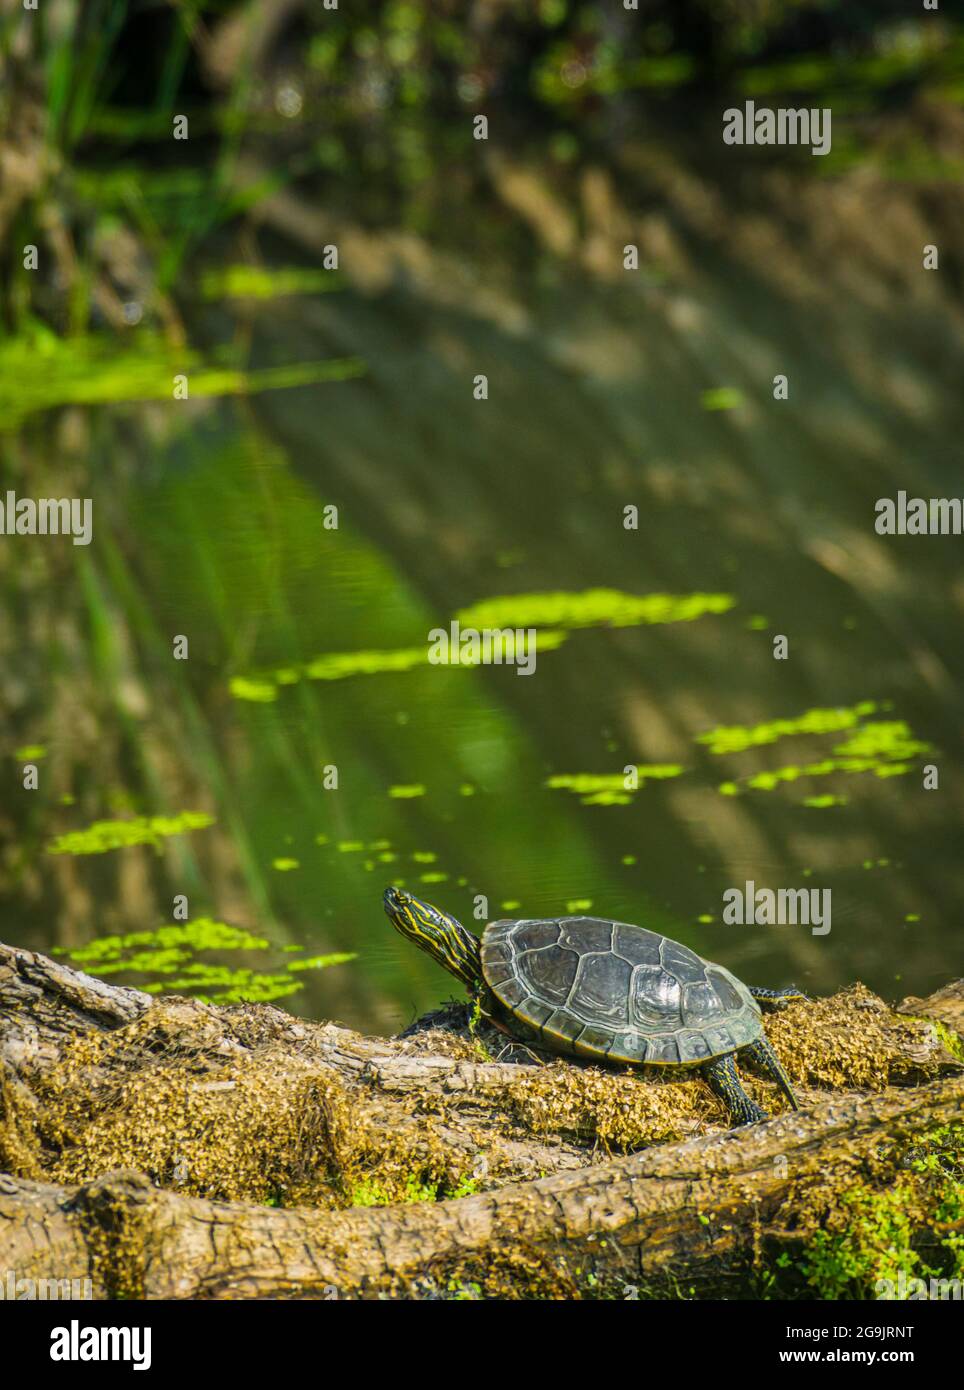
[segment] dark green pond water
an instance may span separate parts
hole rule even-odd
[[[391,930],[379,904],[385,885],[402,882],[474,925],[480,894],[490,917],[593,913],[662,929],[756,985],[798,984],[818,995],[858,978],[890,998],[928,991],[958,972],[964,915],[961,537],[878,537],[874,502],[897,492],[961,497],[960,299],[918,269],[894,270],[891,228],[811,176],[790,199],[757,177],[752,232],[706,179],[667,173],[663,214],[632,213],[650,238],[643,272],[631,276],[592,248],[594,205],[633,202],[617,175],[569,209],[587,250],[562,269],[543,248],[524,252],[485,220],[457,254],[410,229],[333,224],[343,260],[338,292],[221,299],[188,315],[201,357],[240,340],[252,371],[350,358],[345,378],[223,397],[214,382],[185,402],[121,385],[115,395],[159,398],[31,413],[3,436],[4,486],[47,496],[66,475],[95,505],[90,547],[38,536],[5,551],[3,874],[0,938],[38,949],[60,948],[109,978],[219,998],[273,998],[293,1010],[387,1033],[458,990],[456,984]],[[428,633],[459,615],[462,626],[536,627],[543,638],[531,676],[508,665],[430,665]],[[831,929],[724,923],[723,892],[755,886],[832,890]],[[268,267],[317,265],[308,234],[269,247]],[[20,768],[33,761],[41,784],[24,791]],[[775,374],[789,376],[789,400],[773,400]],[[488,400],[473,398],[476,375],[488,376]],[[862,251],[839,255],[822,231]],[[175,918],[175,895],[187,896],[189,921]],[[173,658],[176,637],[188,638],[188,660]]]

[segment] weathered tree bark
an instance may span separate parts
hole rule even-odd
[[[0,945],[0,1210],[0,1267],[29,1278],[90,1278],[95,1296],[177,1297],[446,1295],[453,1289],[518,1296],[662,1287],[668,1280],[706,1292],[746,1290],[762,1258],[801,1246],[848,1183],[891,1182],[916,1143],[964,1117],[964,1070],[952,1050],[964,1008],[964,981],[894,1011],[861,987],[771,1016],[767,1032],[793,1077],[804,1109],[734,1132],[702,1080],[626,1074],[544,1060],[518,1047],[497,1061],[508,1040],[490,1032],[470,1033],[464,1008],[453,1006],[397,1040],[370,1039],[332,1025],[302,1021],[269,1006],[214,1006],[109,986],[44,957]],[[747,1075],[748,1088],[773,1111],[780,1103],[769,1084]]]

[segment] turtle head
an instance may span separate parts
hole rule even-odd
[[[479,939],[461,925],[454,917],[429,903],[395,887],[390,887],[384,892],[383,903],[387,915],[395,928],[434,958],[437,962],[471,988],[478,986],[482,979]]]

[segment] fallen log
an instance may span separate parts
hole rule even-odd
[[[882,1204],[900,1204],[908,1265],[945,1270],[959,1234],[946,1192],[964,1171],[964,1070],[958,1033],[964,981],[893,1010],[861,985],[768,1017],[766,1030],[801,1098],[802,1111],[788,1112],[770,1082],[747,1074],[747,1088],[775,1117],[734,1132],[714,1095],[697,1076],[610,1071],[546,1058],[470,1021],[465,1005],[451,1005],[394,1040],[371,1038],[262,1005],[216,1006],[107,985],[38,954],[0,945],[0,1267],[25,1278],[90,1278],[95,1297],[635,1296],[673,1292],[738,1295],[768,1290],[779,1270],[780,1288],[828,1296],[866,1293],[888,1265],[877,1247]]]

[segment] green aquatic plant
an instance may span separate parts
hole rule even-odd
[[[337,952],[312,957],[288,963],[287,971],[296,972],[325,969],[335,965],[346,963],[357,958],[358,952]]]
[[[181,924],[171,924],[152,930],[102,937],[64,953],[75,966],[102,978],[122,972],[161,977],[138,986],[150,994],[186,992],[209,1003],[266,1002],[292,995],[304,986],[291,975],[342,964],[356,958],[355,953],[329,953],[287,962],[284,974],[196,960],[198,952],[268,951],[273,943],[242,928],[205,917]],[[304,950],[296,945],[284,949],[298,951]]]
[[[92,335],[62,340],[52,333],[36,331],[30,336],[0,341],[0,430],[18,428],[31,414],[59,406],[173,399],[174,376],[186,375],[191,398],[254,394],[262,391],[350,379],[362,375],[367,368],[359,357],[297,363],[247,370],[237,366],[207,363],[195,350],[173,346],[160,335],[145,331],[126,341]]]
[[[640,595],[602,588],[577,592],[555,591],[503,596],[481,601],[457,612],[454,616],[462,626],[483,629],[542,627],[562,629],[605,625],[615,627],[692,621],[706,614],[723,614],[736,605],[735,597],[728,594],[695,593],[686,595],[658,593]],[[539,639],[541,644],[545,634],[540,630]]]
[[[167,925],[156,929],[97,938],[80,947],[64,952],[73,963],[100,975],[128,967],[120,964],[126,953],[138,952],[150,963],[153,950],[161,955],[184,948],[191,952],[202,950],[261,950],[270,947],[269,941],[240,928],[205,917],[184,923]],[[141,968],[161,968],[152,963]]]
[[[824,776],[839,772],[854,774],[871,772],[880,779],[903,775],[911,771],[917,758],[933,752],[931,745],[914,737],[906,723],[901,720],[867,724],[853,737],[833,747],[834,756],[806,765],[789,765],[773,770],[763,771],[743,779],[722,783],[718,789],[723,795],[738,795],[742,788],[768,791],[783,783],[792,783],[799,779]],[[819,804],[834,804],[822,800]]]
[[[197,962],[186,966],[175,979],[163,982],[154,982],[140,986],[145,992],[151,994],[188,992],[201,1002],[222,1004],[239,1003],[266,1003],[298,993],[304,987],[288,975],[262,973],[246,968],[238,968]]]
[[[626,773],[603,774],[579,773],[575,774],[556,774],[547,778],[545,784],[547,788],[568,790],[579,796],[582,804],[587,805],[597,804],[606,805],[631,803],[634,789],[626,786]],[[654,764],[650,765],[636,765],[635,769],[639,786],[644,786],[647,780],[662,780],[678,777],[685,769],[679,764]]]
[[[205,299],[216,300],[227,297],[242,297],[260,299],[271,299],[283,296],[322,293],[338,288],[337,272],[309,267],[268,267],[240,264],[220,268],[213,268],[203,272],[200,282],[201,293]]]
[[[294,685],[303,680],[335,681],[356,676],[405,672],[428,664],[428,646],[421,647],[327,653],[296,666],[290,665],[254,675],[233,677],[228,685],[233,698],[255,702],[270,703],[277,699],[279,688]],[[541,651],[557,649],[566,639],[566,633],[545,631],[538,634],[538,646]],[[474,667],[482,664],[469,653],[454,647],[448,666],[460,668]],[[507,655],[511,655],[512,644],[507,640],[503,645]]]
[[[522,628],[538,628],[536,644],[539,653],[558,649],[567,639],[567,629],[606,625],[615,627],[692,621],[708,613],[725,613],[737,603],[733,595],[696,593],[688,595],[651,594],[635,595],[602,588],[579,592],[551,592],[505,596],[482,601],[456,613],[455,619],[463,629],[503,633],[502,650],[507,663],[514,653],[514,630]],[[278,698],[279,689],[306,680],[338,680],[356,676],[408,671],[428,664],[428,646],[326,653],[302,663],[285,665],[269,671],[236,675],[228,683],[232,697],[254,703],[271,703]],[[471,668],[480,665],[479,653],[452,643],[449,666]]]
[[[159,849],[163,839],[198,829],[203,829],[215,824],[215,817],[201,812],[185,812],[173,817],[137,817],[130,820],[105,820],[96,822],[84,829],[65,833],[54,838],[47,846],[47,852],[53,854],[86,855],[104,853],[115,849],[147,844]]]
[[[744,394],[736,388],[721,387],[704,391],[701,396],[701,405],[704,410],[711,412],[730,410],[737,408],[744,403]]]
[[[871,701],[864,701],[851,707],[819,708],[811,709],[796,717],[775,719],[753,726],[738,725],[720,726],[698,736],[696,741],[707,746],[710,752],[717,755],[743,751],[748,748],[773,743],[784,737],[832,732],[856,727],[862,719],[886,707]]]

